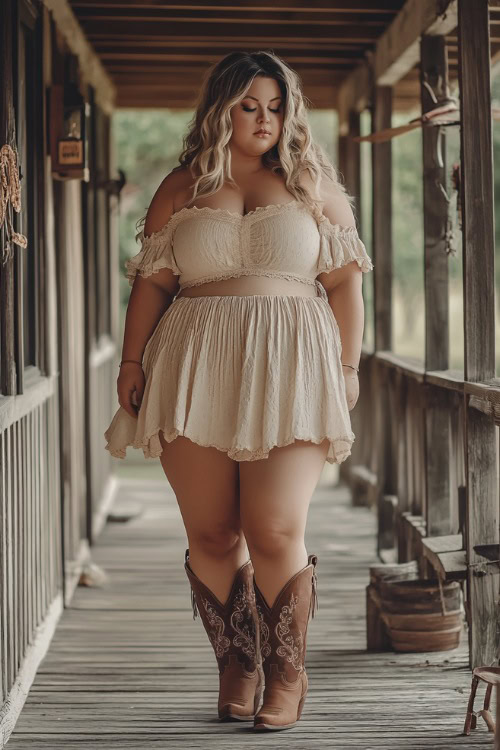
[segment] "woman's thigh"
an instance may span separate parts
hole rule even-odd
[[[177,499],[188,537],[193,543],[198,540],[223,544],[227,537],[240,533],[239,502],[239,482],[238,463],[216,448],[200,446],[182,435],[167,444],[161,431],[160,438],[163,449],[160,459],[165,473]]]
[[[277,538],[303,538],[310,501],[324,467],[330,441],[326,440],[319,444],[298,440],[287,446],[273,448],[265,460],[240,462],[240,514],[243,530],[249,544],[260,546],[275,542]]]

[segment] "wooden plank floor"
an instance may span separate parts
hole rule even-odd
[[[348,490],[320,482],[312,501],[308,531],[308,551],[318,554],[319,612],[309,625],[307,666],[311,685],[301,722],[287,732],[255,734],[248,724],[220,724],[215,717],[217,676],[215,660],[200,621],[192,619],[189,590],[183,567],[184,534],[175,500],[166,480],[150,482],[126,482],[119,498],[143,502],[143,513],[130,523],[108,523],[93,551],[93,559],[111,576],[108,586],[102,589],[78,588],[71,609],[65,610],[49,652],[42,663],[19,720],[9,742],[9,749],[46,748],[53,750],[108,748],[146,750],[150,748],[271,748],[303,750],[310,747],[367,750],[383,748],[419,749],[492,747],[493,741],[481,719],[470,737],[461,736],[470,682],[465,633],[460,648],[451,652],[421,654],[367,653],[365,649],[365,591],[369,565],[374,563],[374,516],[366,509],[349,507]]]

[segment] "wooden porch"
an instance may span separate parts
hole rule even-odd
[[[177,110],[191,108],[206,67],[233,49],[273,49],[299,73],[312,107],[336,112],[338,125],[337,163],[356,204],[360,230],[376,269],[364,282],[366,323],[360,374],[360,399],[351,417],[356,438],[351,457],[340,468],[341,488],[328,479],[317,491],[309,529],[309,547],[319,555],[320,617],[311,623],[309,664],[313,686],[304,723],[286,737],[286,745],[304,748],[305,740],[334,747],[470,748],[493,742],[482,723],[469,738],[461,736],[472,667],[499,663],[499,479],[500,371],[495,358],[499,280],[495,277],[494,182],[491,79],[500,59],[500,0],[274,0],[167,3],[163,0],[4,0],[0,4],[0,144],[17,148],[23,209],[13,217],[15,231],[27,237],[27,248],[16,247],[0,268],[0,746],[63,748],[73,741],[82,746],[142,747],[170,742],[188,747],[234,745],[234,730],[212,721],[214,662],[190,614],[180,519],[167,483],[117,483],[116,464],[104,450],[103,432],[116,408],[116,376],[120,350],[118,217],[122,182],[112,151],[112,117],[118,108]],[[451,127],[424,127],[421,134],[422,240],[415,266],[423,278],[419,313],[425,317],[421,357],[395,352],[393,291],[401,246],[394,239],[393,140],[372,144],[367,152],[356,137],[390,128],[395,116],[418,107],[423,114],[435,105],[428,87],[442,103],[451,91],[459,103],[458,191],[451,183],[451,164],[443,160]],[[364,592],[370,563],[417,561],[423,576],[462,582],[468,626],[458,652],[418,656],[367,652]],[[76,87],[89,110],[87,175],[57,170],[55,132],[63,117],[53,107],[57,94]],[[451,195],[461,212],[459,315],[449,302],[452,256],[450,244]],[[144,501],[144,514],[127,524],[105,523],[125,498]],[[82,574],[93,560],[112,576],[105,590],[78,587]],[[186,696],[197,698],[202,716],[183,719],[180,712]],[[451,365],[450,339],[460,332],[460,366]],[[5,224],[0,229],[0,250],[4,253],[8,239]]]
[[[163,480],[125,482],[119,490],[114,513],[130,504],[142,506],[142,512],[130,522],[107,523],[93,550],[93,558],[110,576],[106,588],[78,588],[69,607],[64,612],[49,650],[40,667],[8,745],[14,750],[31,747],[64,750],[74,744],[82,750],[163,747],[202,748],[269,747],[269,737],[254,734],[248,725],[222,724],[215,718],[217,671],[213,652],[199,620],[193,621],[187,579],[183,570],[184,534],[173,492]],[[461,737],[471,680],[465,631],[459,649],[438,653],[406,654],[366,651],[365,598],[368,566],[377,562],[375,543],[376,517],[366,507],[353,507],[347,486],[333,488],[327,468],[312,500],[307,536],[307,548],[318,555],[318,584],[320,611],[309,627],[307,664],[311,685],[302,721],[286,735],[286,747],[303,750],[307,746],[323,748],[405,748],[409,750],[492,747],[492,738],[482,720],[469,737]],[[284,747],[282,737],[273,737],[272,747]]]

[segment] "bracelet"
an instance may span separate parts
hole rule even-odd
[[[127,362],[136,363],[142,366],[142,362],[136,360],[126,359],[120,362],[119,366],[120,368],[122,364]]]
[[[359,368],[357,368],[353,366],[346,363],[342,363],[343,366],[345,366],[349,367],[357,372],[359,372]]]

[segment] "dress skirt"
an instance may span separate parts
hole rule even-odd
[[[106,448],[114,457],[125,458],[127,445],[142,449],[146,458],[161,456],[160,429],[168,443],[181,434],[200,445],[216,447],[238,462],[265,459],[273,447],[287,445],[299,439],[319,444],[328,437],[327,463],[341,463],[349,456],[355,436],[352,432],[341,362],[341,342],[338,325],[322,285],[317,280],[318,295],[314,297],[294,295],[241,295],[178,297],[168,307],[146,345],[143,360],[145,388],[137,419],[119,407],[105,433]]]

